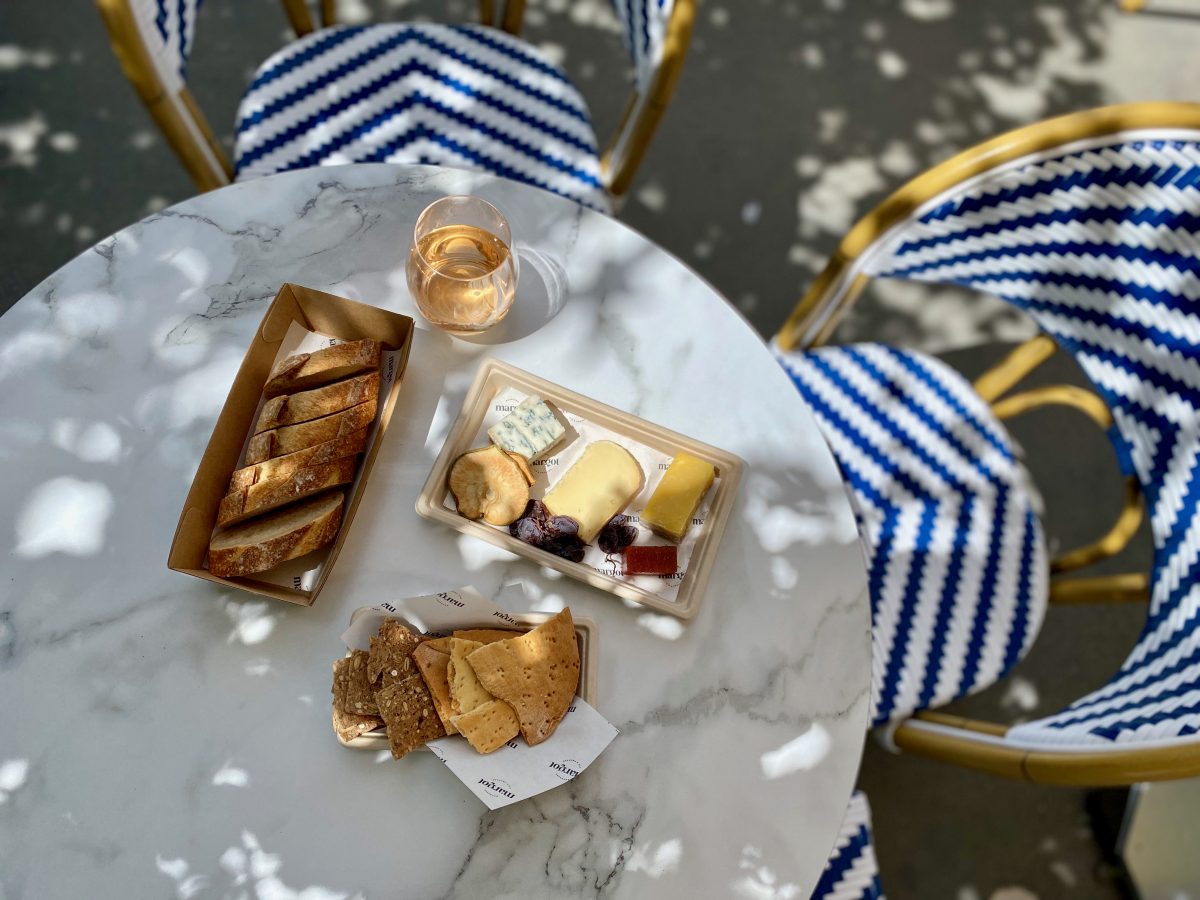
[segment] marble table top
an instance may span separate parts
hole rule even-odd
[[[870,646],[865,564],[837,469],[807,410],[750,326],[691,270],[624,225],[533,188],[454,170],[380,165],[308,170],[240,184],[182,203],[107,238],[50,277],[0,319],[0,531],[6,543],[0,602],[0,898],[92,897],[688,897],[807,898],[833,845],[858,766],[867,724]],[[413,223],[424,205],[446,193],[478,193],[508,213],[521,250],[521,280],[514,314],[485,339],[458,341],[419,322],[405,385],[345,548],[318,602],[309,609],[226,589],[166,569],[167,550],[190,480],[252,333],[283,280],[413,314],[403,267]],[[704,602],[691,623],[652,613],[416,516],[413,504],[470,378],[487,355],[740,455],[748,466]],[[490,813],[429,753],[396,760],[340,747],[329,725],[330,662],[344,650],[338,638],[355,607],[470,584],[513,611],[571,609],[599,623],[599,708],[621,734],[579,779],[525,802]]]

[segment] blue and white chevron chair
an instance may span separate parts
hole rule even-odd
[[[206,190],[239,180],[310,166],[366,162],[422,163],[478,170],[539,186],[605,212],[627,188],[672,95],[689,43],[695,0],[613,0],[633,65],[633,89],[627,114],[602,156],[584,99],[563,71],[539,50],[511,33],[485,25],[385,24],[353,27],[332,25],[315,32],[304,0],[284,0],[285,10],[300,37],[260,65],[239,105],[233,164],[229,162],[186,86],[187,65],[197,26],[196,14],[202,0],[97,0],[122,67],[199,188]],[[504,26],[519,27],[521,3],[514,1],[502,16]],[[333,3],[322,2],[323,18],[330,25]],[[485,17],[493,5],[483,0]]]
[[[874,717],[899,748],[1018,778],[1041,782],[1101,785],[1200,775],[1200,105],[1156,103],[1101,108],[1022,128],[961,154],[910,182],[855,226],[775,341],[781,360],[812,407],[849,484],[869,552],[874,634]],[[1056,714],[1011,728],[923,711],[995,682],[1022,656],[1036,634],[1049,601],[1149,600],[1147,622],[1135,648],[1111,680]],[[1042,332],[973,385],[931,356],[874,345],[820,347],[870,276],[953,283],[997,295],[1034,317]],[[1049,564],[1031,493],[1000,420],[1047,403],[1072,406],[1107,430],[1129,488],[1124,511],[1106,536]],[[1152,572],[1103,577],[1058,577],[1120,551],[1141,522],[1139,490],[1147,508],[1156,552]],[[1073,355],[1099,394],[1063,385],[1010,393],[1018,381],[1053,352],[1056,345]]]
[[[852,795],[834,850],[818,883],[811,896],[812,900],[885,900],[882,888],[872,840],[870,810],[866,795],[859,790]]]

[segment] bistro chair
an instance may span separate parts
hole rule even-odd
[[[503,30],[487,26],[402,23],[355,26],[333,25],[333,0],[321,0],[323,28],[315,32],[305,0],[284,0],[285,10],[299,38],[271,56],[258,69],[239,104],[233,162],[228,159],[186,85],[188,59],[194,41],[199,0],[96,0],[123,70],[200,190],[209,190],[231,182],[310,166],[368,162],[436,164],[482,171],[539,186],[606,213],[627,189],[674,91],[690,39],[695,0],[618,0],[616,6],[633,65],[633,88],[626,116],[601,155],[585,101],[565,73],[534,46]],[[503,10],[503,25],[519,27],[521,3]],[[486,22],[495,15],[490,1],[481,6]]]
[[[885,900],[872,841],[870,808],[865,793],[857,790],[852,796],[834,849],[818,883],[811,896],[812,900]]]
[[[1200,774],[1200,315],[1200,105],[1147,103],[1095,109],[1020,128],[959,154],[908,183],[855,225],[774,341],[781,359],[811,407],[846,476],[869,553],[874,645],[873,718],[897,748],[1010,777],[1044,783],[1109,786]],[[948,366],[924,354],[877,345],[821,346],[872,276],[952,283],[997,295],[1032,316],[1043,332],[971,385]],[[1052,715],[1011,728],[927,711],[997,681],[1021,658],[1038,631],[1047,603],[1148,601],[1147,621],[1136,646],[1109,682]],[[1126,480],[1126,501],[1115,525],[1099,540],[1046,562],[1045,542],[1029,487],[1001,421],[1046,404],[1074,408],[1107,432]],[[1152,571],[1083,578],[1077,572],[1122,550],[1141,521],[1143,497],[1156,549]],[[1012,390],[1058,346],[1073,355],[1097,393],[1066,385]]]

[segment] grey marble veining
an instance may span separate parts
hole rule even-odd
[[[623,225],[531,188],[447,169],[362,166],[305,171],[247,183],[192,200],[124,229],[54,274],[0,319],[0,509],[6,554],[0,612],[0,897],[541,897],[807,897],[832,844],[859,761],[868,712],[869,620],[864,561],[833,460],[787,379],[749,327],[696,275]],[[412,314],[403,263],[416,213],[439,195],[470,192],[484,196],[507,213],[522,249],[517,309],[496,332],[468,342],[419,326],[403,391],[350,537],[318,604],[308,610],[220,589],[165,569],[168,544],[193,473],[251,334],[284,279]],[[749,465],[701,612],[690,624],[645,611],[417,517],[412,506],[478,364],[488,354],[741,455]],[[515,610],[571,608],[599,622],[599,708],[622,732],[601,758],[574,783],[491,814],[428,754],[397,762],[339,747],[329,728],[329,668],[351,610],[364,604],[469,583]]]

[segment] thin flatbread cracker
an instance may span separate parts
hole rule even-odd
[[[377,715],[379,711],[372,686],[367,676],[367,667],[368,653],[362,650],[353,650],[350,656],[337,660],[334,664],[334,677],[333,688],[334,702],[342,712],[358,716]]]
[[[332,721],[334,730],[340,742],[346,745],[358,737],[384,725],[382,718],[372,715],[363,716],[344,712],[335,703],[332,708]]]
[[[452,707],[447,671],[450,660],[449,653],[441,652],[429,646],[429,643],[423,643],[413,653],[411,658],[424,680],[433,700],[437,712],[447,733],[451,735],[459,732],[451,721]]]
[[[469,712],[476,707],[493,699],[492,695],[482,688],[471,666],[466,660],[467,654],[484,646],[478,642],[452,637],[448,675],[453,715],[459,715]]]
[[[516,630],[486,629],[467,629],[453,631],[453,637],[478,642],[482,644],[486,644],[519,636],[523,632]]]
[[[520,724],[512,707],[502,700],[490,700],[467,713],[453,717],[453,723],[476,751],[485,754],[492,752],[517,736],[520,731]]]
[[[429,691],[420,675],[414,674],[408,678],[380,690],[377,695],[379,710],[385,724],[393,757],[398,759],[431,740],[444,736],[445,732]]]
[[[466,659],[483,689],[512,706],[520,722],[521,732],[528,744],[535,745],[547,739],[567,711],[579,685],[580,660],[573,622],[569,609],[564,610],[524,635],[486,645],[469,653]]]
[[[447,636],[445,637],[433,638],[424,640],[423,645],[431,648],[436,651],[449,654],[451,637]]]
[[[416,670],[410,658],[411,654],[421,642],[420,636],[412,632],[395,619],[385,619],[381,625],[377,636],[371,636],[367,673],[370,683],[384,687],[415,674]]]

